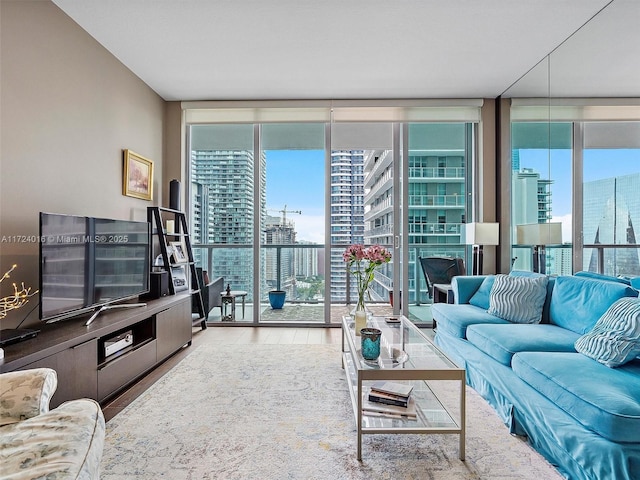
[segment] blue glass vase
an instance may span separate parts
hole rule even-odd
[[[360,330],[361,342],[361,352],[365,361],[373,362],[371,361],[377,361],[380,354],[380,350],[381,330],[374,328],[364,328]]]

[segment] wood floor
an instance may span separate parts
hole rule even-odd
[[[184,348],[178,352],[119,395],[104,405],[103,412],[107,421],[112,418],[165,374],[169,371],[196,347],[206,343],[227,344],[249,344],[253,343],[272,344],[329,344],[341,342],[341,328],[334,328],[257,327],[252,326],[242,327],[216,327],[208,327],[206,330],[194,329],[192,345]]]

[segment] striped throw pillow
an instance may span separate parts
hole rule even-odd
[[[617,367],[630,361],[640,354],[640,298],[626,297],[615,301],[596,323],[592,330],[580,337],[574,344],[577,351],[609,367]]]
[[[527,277],[498,274],[491,289],[488,313],[509,321],[513,323],[524,323],[529,324],[540,323],[547,292],[548,277],[544,276],[536,277]]]

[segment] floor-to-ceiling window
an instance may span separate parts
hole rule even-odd
[[[636,233],[640,222],[640,198],[636,186],[640,178],[640,122],[616,120],[616,108],[608,112],[609,120],[591,121],[583,119],[582,109],[578,110],[575,121],[554,122],[542,121],[533,122],[519,121],[512,123],[511,209],[513,249],[513,269],[538,270],[536,252],[542,249],[542,272],[553,275],[564,275],[583,270],[618,276],[640,276],[640,242]],[[535,235],[527,236],[521,228],[536,225],[550,228],[530,230]],[[550,107],[550,113],[561,116]],[[563,111],[563,117],[571,117]]]
[[[519,270],[535,270],[554,275],[570,274],[572,270],[571,264],[572,200],[572,124],[568,122],[517,122],[512,124],[511,189],[511,210],[513,247],[512,268]],[[544,265],[533,267],[538,260],[537,254],[544,244],[544,256],[538,257]],[[555,227],[553,235],[548,232]]]
[[[381,245],[393,251],[393,227],[394,209],[393,196],[394,180],[393,131],[392,124],[384,122],[368,123],[348,122],[333,124],[331,128],[331,170],[330,181],[331,195],[329,220],[331,231],[330,241],[331,245],[331,299],[334,310],[338,310],[341,303],[354,308],[357,301],[356,281],[347,271],[343,256],[344,251],[350,244]],[[367,299],[370,305],[377,304],[389,305],[393,279],[393,263],[388,263],[377,269]]]
[[[265,160],[263,155],[256,158],[253,139],[253,125],[247,124],[231,125],[192,125],[189,131],[190,189],[190,200],[189,211],[195,260],[208,274],[211,279],[223,276],[225,285],[236,291],[245,291],[248,295],[243,299],[250,304],[254,299],[254,275],[258,270],[254,264],[252,254],[254,235],[254,217],[264,213],[264,202],[262,198],[256,205],[254,197],[256,190],[254,172],[262,170]],[[237,320],[251,320],[245,309],[245,319],[238,308]]]
[[[265,158],[264,185],[266,203],[260,226],[261,299],[259,317],[262,322],[285,322],[289,321],[324,322],[324,293],[325,278],[322,261],[325,254],[324,242],[325,194],[325,143],[324,124],[320,123],[262,124],[260,134],[261,150]],[[271,290],[285,291],[285,307],[273,309],[267,296]]]
[[[418,305],[432,303],[426,283],[425,275],[418,261],[419,257],[443,256],[465,258],[466,249],[462,236],[463,225],[469,217],[468,174],[474,157],[473,140],[473,123],[413,123],[408,125],[408,226],[409,262],[408,266],[409,292],[408,298],[411,304]]]
[[[583,249],[582,264],[576,269],[603,273],[614,276],[640,276],[640,194],[638,190],[640,183],[640,122],[590,122],[581,125],[584,149],[582,154],[583,174],[582,194],[583,200],[582,216],[583,234]]]
[[[481,101],[463,107],[409,108],[393,107],[357,108],[252,108],[197,110],[186,112],[189,153],[190,213],[198,262],[212,278],[223,276],[233,290],[247,291],[244,317],[236,313],[236,322],[275,323],[335,324],[356,305],[355,285],[341,256],[348,244],[383,245],[393,252],[393,261],[376,270],[369,300],[373,313],[385,315],[400,310],[417,322],[431,322],[430,299],[422,270],[416,263],[419,256],[451,256],[464,258],[467,250],[461,239],[461,226],[468,216],[470,166],[475,160],[475,146]],[[270,290],[283,290],[286,295],[285,308],[273,310],[267,298]],[[221,321],[218,311],[214,310],[209,321]]]

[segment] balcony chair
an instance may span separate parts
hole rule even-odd
[[[198,276],[197,282],[193,279],[193,286],[198,285],[200,287],[205,314],[205,319],[208,320],[209,314],[213,308],[218,307],[220,308],[222,313],[221,294],[224,288],[224,278],[222,277],[215,278],[207,283],[205,279],[205,273],[202,268],[198,267],[196,269]],[[198,313],[198,308],[195,298],[192,301],[192,313]]]
[[[433,298],[433,302],[442,302],[453,303],[451,288],[451,279],[457,275],[465,275],[464,259],[460,258],[448,257],[437,257],[418,257],[424,274],[427,285],[429,298]]]

